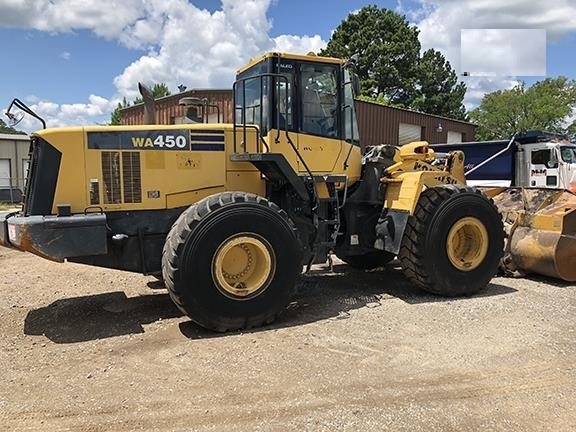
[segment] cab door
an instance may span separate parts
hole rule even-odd
[[[538,147],[532,147],[530,151],[529,176],[529,184],[531,187],[554,188],[559,187],[559,172],[557,156],[553,147],[540,146]]]
[[[341,102],[339,96],[340,82],[339,78],[340,72],[339,65],[320,63],[304,62],[299,65],[298,82],[299,105],[298,140],[298,149],[309,169],[316,173],[329,173],[333,172],[337,161],[342,153],[343,143],[341,135],[340,114]],[[306,172],[305,166],[299,162],[299,172]]]

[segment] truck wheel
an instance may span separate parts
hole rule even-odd
[[[253,327],[272,322],[285,308],[292,296],[296,280],[302,269],[301,259],[302,251],[294,226],[284,211],[265,199],[254,194],[235,192],[226,192],[205,198],[184,211],[170,231],[163,249],[162,268],[165,284],[174,303],[196,323],[206,328],[221,332]]]
[[[504,246],[504,235],[502,219],[496,207],[490,199],[474,188],[450,186],[428,188],[421,194],[413,216],[409,218],[402,242],[399,257],[405,275],[415,284],[426,291],[445,296],[467,296],[475,293],[487,285],[498,269]]]
[[[391,253],[384,251],[373,251],[363,255],[337,255],[337,257],[352,267],[357,269],[368,270],[377,268],[385,265],[394,259],[395,255]]]

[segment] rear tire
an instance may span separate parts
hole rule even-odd
[[[253,327],[272,322],[285,308],[292,296],[296,280],[302,269],[301,260],[302,250],[293,224],[284,211],[265,199],[253,194],[237,192],[227,192],[205,198],[184,211],[172,227],[164,246],[162,262],[163,277],[171,298],[180,309],[199,325],[209,329],[221,332]]]
[[[402,242],[399,257],[405,275],[416,285],[429,292],[445,296],[466,296],[474,294],[487,285],[497,271],[504,247],[504,234],[502,220],[497,208],[490,199],[474,188],[449,185],[447,186],[430,188],[422,192],[413,216],[409,218]]]
[[[363,255],[337,255],[337,257],[352,267],[358,269],[365,270],[369,270],[384,266],[395,258],[395,255],[389,252],[383,251],[373,251]]]

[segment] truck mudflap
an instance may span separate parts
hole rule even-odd
[[[62,262],[67,258],[107,254],[107,227],[105,214],[88,214],[65,216],[23,216],[19,213],[0,213],[0,245],[26,251],[54,261]]]

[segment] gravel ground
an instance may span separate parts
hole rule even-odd
[[[303,280],[302,288],[284,315],[273,325],[245,333],[213,334],[194,325],[173,306],[167,294],[149,277],[67,263],[59,265],[30,255],[0,247],[0,430],[5,431],[381,431],[576,431],[576,346],[575,342],[576,292],[575,286],[537,277],[520,279],[496,278],[478,297],[459,299],[443,299],[414,290],[393,265],[381,272],[358,272],[337,261],[333,269],[317,265]]]

